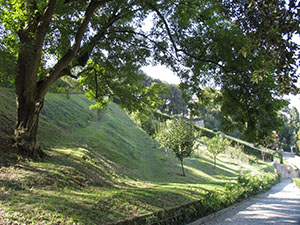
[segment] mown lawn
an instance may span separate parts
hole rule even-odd
[[[0,223],[55,224],[106,224],[180,205],[203,198],[209,192],[223,190],[226,183],[235,182],[238,175],[242,170],[248,169],[255,171],[269,170],[269,165],[262,163],[251,165],[230,158],[226,155],[218,156],[217,169],[213,169],[213,161],[204,149],[196,153],[193,157],[184,160],[187,177],[181,176],[180,162],[169,152],[167,159],[163,149],[159,149],[158,144],[132,122],[124,111],[114,104],[105,111],[101,111],[101,119],[97,121],[97,112],[89,109],[90,103],[81,95],[72,95],[70,100],[66,99],[64,95],[54,94],[48,94],[46,103],[41,115],[40,126],[38,138],[41,145],[47,154],[46,158],[40,161],[33,161],[16,156],[9,145],[8,137],[12,131],[15,114],[13,92],[8,89],[0,89],[0,102],[8,102],[0,106],[0,141],[3,143],[1,147],[0,174]]]

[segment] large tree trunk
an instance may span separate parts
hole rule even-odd
[[[43,11],[42,15],[37,16],[36,11],[39,11],[36,4],[25,4],[25,8],[29,16],[29,20],[26,24],[25,22],[17,33],[20,40],[20,48],[18,56],[18,70],[15,83],[16,87],[17,117],[17,122],[14,134],[14,146],[20,151],[31,157],[40,157],[44,154],[37,144],[36,139],[38,124],[39,114],[43,106],[44,98],[52,84],[58,79],[64,75],[69,74],[68,71],[64,71],[71,61],[76,57],[85,33],[91,18],[99,6],[105,5],[108,0],[90,2],[82,19],[79,27],[76,33],[73,45],[59,61],[49,71],[44,78],[38,77],[39,69],[41,63],[43,46],[45,37],[49,28],[56,4],[56,0],[49,0]]]
[[[43,106],[43,101],[39,102],[35,101],[26,101],[26,96],[17,96],[16,100],[17,102],[17,122],[16,127],[14,131],[14,137],[15,147],[22,153],[30,157],[35,158],[40,158],[44,155],[41,149],[37,144],[36,137],[37,133],[39,114]]]

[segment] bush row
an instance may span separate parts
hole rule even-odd
[[[237,183],[227,184],[225,190],[221,191],[207,192],[200,200],[181,206],[167,209],[156,212],[155,213],[133,218],[129,220],[114,223],[114,225],[135,225],[139,224],[160,225],[174,225],[185,224],[193,221],[197,219],[208,215],[222,209],[227,207],[237,202],[250,196],[271,188],[272,185],[279,182],[280,178],[278,173],[265,173],[252,175],[251,173],[243,173],[237,178]]]
[[[170,116],[166,114],[155,112],[152,116],[144,118],[137,118],[140,116],[136,115],[136,118],[131,117],[137,122],[138,122],[139,126],[144,130],[151,136],[153,136],[160,122],[164,122],[168,120],[176,118],[176,116]],[[241,145],[243,145],[243,152],[246,154],[257,157],[257,158],[262,159],[262,154],[261,149],[251,145],[250,143],[248,144],[245,142],[240,142],[236,139],[226,135],[226,138],[230,139],[231,143],[232,141],[232,146]],[[217,133],[213,131],[203,127],[195,126],[196,130],[200,132],[202,137],[204,136],[210,138],[216,137]],[[267,161],[273,161],[274,156],[273,152],[267,150],[263,150],[264,152],[264,160]]]

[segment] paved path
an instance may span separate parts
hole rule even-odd
[[[298,167],[300,170],[300,157],[292,153],[286,152],[282,152],[284,158],[287,162],[289,164],[294,165]]]
[[[287,179],[282,181],[278,184],[272,187],[272,189],[264,193],[256,195],[256,196],[230,207],[196,221],[188,225],[249,225],[263,225],[276,224],[280,225],[291,224],[295,224],[300,225],[300,191],[290,179]]]

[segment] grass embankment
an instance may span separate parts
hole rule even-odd
[[[101,119],[97,121],[97,111],[89,111],[89,102],[81,95],[72,95],[70,100],[59,94],[48,94],[40,119],[38,140],[49,157],[39,162],[23,159],[14,155],[9,146],[9,138],[12,133],[16,111],[13,91],[8,89],[0,89],[0,206],[0,223],[9,224],[13,222],[31,224],[104,224],[155,212],[205,198],[208,192],[223,191],[226,183],[235,183],[241,170],[249,169],[253,171],[272,171],[268,165],[261,162],[254,165],[244,164],[240,161],[232,159],[224,155],[218,156],[217,168],[213,169],[212,159],[203,151],[197,152],[193,157],[184,160],[187,177],[181,176],[180,163],[170,152],[167,159],[164,150],[158,148],[159,144],[150,138],[131,121],[124,111],[114,104],[105,111],[101,112]]]

